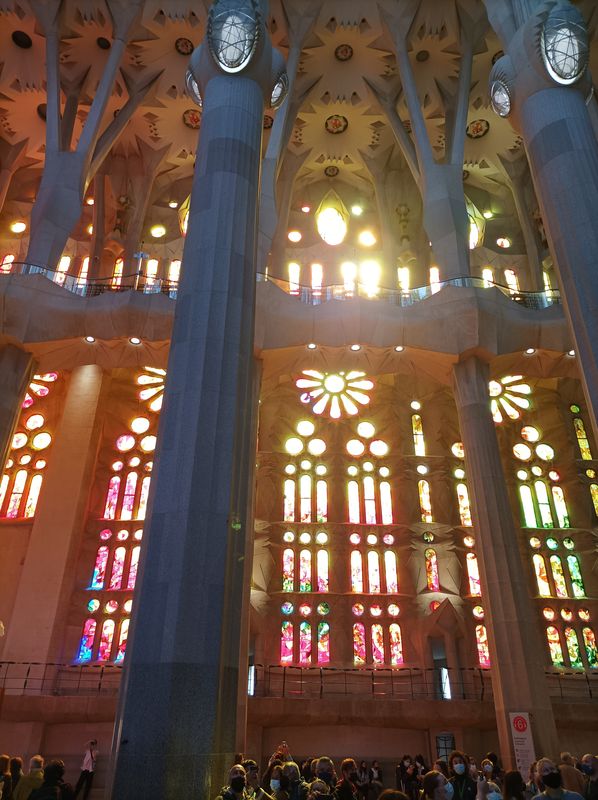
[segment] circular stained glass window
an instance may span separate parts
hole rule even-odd
[[[574,542],[572,538],[568,537],[564,539],[563,540],[563,544],[565,548],[569,550],[573,550],[574,548]]]
[[[25,433],[19,432],[14,435],[12,441],[12,446],[11,444],[12,449],[20,449],[25,446],[28,440],[28,436]]]
[[[352,607],[352,613],[356,616],[362,616],[364,612],[364,608],[363,604],[359,603],[355,603]]]
[[[389,546],[394,544],[395,540],[394,536],[390,534],[385,534],[383,537],[383,541],[385,545],[389,545]]]
[[[469,548],[473,548],[475,544],[475,540],[473,536],[469,535],[468,535],[464,537],[463,542],[465,546]]]
[[[580,413],[581,409],[579,405],[575,404],[571,404],[573,405],[570,405],[570,411],[575,414]]]
[[[141,541],[143,535],[143,531],[144,530],[140,529],[134,532],[134,539],[137,541]]]
[[[516,458],[523,461],[526,461],[530,459],[532,455],[532,451],[528,445],[521,443],[517,443],[513,448],[513,452]]]
[[[379,475],[384,478],[388,478],[390,474],[390,471],[388,467],[381,467],[379,470]]]
[[[560,475],[557,471],[553,470],[550,470],[548,474],[549,478],[553,481],[558,482],[560,479]]]
[[[104,609],[106,613],[111,614],[115,612],[118,608],[118,602],[114,600],[110,600],[105,604]]]
[[[303,420],[298,423],[296,427],[297,433],[301,436],[307,437],[312,436],[315,431],[315,427],[314,423],[308,420]]]
[[[546,545],[549,549],[553,550],[557,550],[559,546],[559,545],[558,541],[554,538],[550,537],[546,539]]]
[[[328,615],[330,611],[330,607],[328,603],[324,602],[321,603],[317,605],[317,613],[322,616],[324,616]]]
[[[141,459],[139,457],[135,456],[136,457],[131,458],[128,463],[130,467],[137,467],[141,463]]]
[[[299,607],[299,611],[300,615],[305,617],[310,615],[312,611],[312,609],[310,605],[306,603],[302,603]]]
[[[545,619],[549,621],[553,621],[555,619],[556,615],[556,614],[553,608],[549,607],[545,607],[542,612]]]
[[[40,414],[34,414],[29,417],[25,423],[25,427],[30,431],[35,430],[43,426],[45,421],[44,417]]]
[[[541,546],[541,541],[539,538],[535,537],[531,537],[529,541],[530,546],[535,549],[539,549]]]
[[[323,476],[327,474],[327,469],[325,465],[317,465],[315,469],[316,474],[319,476]]]
[[[132,420],[130,427],[133,432],[137,434],[143,434],[148,430],[150,426],[150,422],[148,418],[143,417],[139,417]]]
[[[563,608],[561,611],[561,616],[564,621],[568,622],[572,620],[573,618],[573,613],[571,609],[567,608]]]
[[[592,469],[590,469],[586,470],[586,472],[587,477],[594,479],[596,478],[596,471]]]
[[[116,472],[118,472],[122,470],[124,465],[122,461],[114,461],[112,465],[112,470]]]
[[[360,544],[361,540],[361,536],[357,533],[352,533],[349,538],[351,544],[356,545]]]
[[[455,457],[460,458],[464,458],[464,447],[462,442],[456,442],[451,446],[451,451]]]
[[[281,609],[282,613],[286,615],[289,615],[293,613],[294,609],[294,607],[292,603],[287,601],[282,604]]]
[[[234,73],[241,71],[249,63],[256,49],[259,33],[258,22],[253,4],[247,0],[222,0],[212,6],[208,20],[207,38],[210,51],[215,60],[225,72]]]
[[[354,465],[350,465],[347,470],[348,474],[353,477],[355,477],[358,473],[358,467]]]
[[[485,614],[484,613],[483,607],[479,605],[477,605],[472,609],[472,613],[475,619],[481,620],[484,619]]]
[[[353,439],[348,442],[346,446],[347,451],[351,456],[355,457],[359,457],[364,453],[365,447],[363,443],[359,440]]]
[[[123,541],[127,540],[129,535],[128,531],[123,529],[123,530],[118,531],[117,536],[118,541]]]
[[[116,441],[116,445],[117,449],[121,452],[127,452],[131,450],[135,445],[135,438],[132,436],[127,434],[119,437]]]
[[[539,467],[537,466],[533,466],[531,470],[533,475],[538,477],[542,475],[543,474],[543,470]]]
[[[379,457],[386,456],[389,450],[389,447],[385,441],[379,440],[374,440],[370,445],[370,451],[374,456]]]
[[[26,465],[32,460],[32,456],[28,454],[26,454],[19,459],[19,464],[22,465]]]
[[[462,468],[458,468],[454,470],[454,477],[460,480],[464,479],[465,477],[465,472]]]
[[[284,101],[287,95],[289,86],[289,81],[286,72],[283,72],[279,77],[275,84],[271,94],[270,106],[274,109],[276,109],[280,107]]]
[[[536,453],[539,458],[545,461],[553,461],[555,453],[553,448],[547,444],[539,444],[536,448]]]
[[[525,441],[530,442],[535,442],[539,441],[540,435],[538,429],[532,426],[524,426],[521,431],[521,436]]]
[[[42,459],[36,461],[34,465],[35,469],[40,470],[46,467],[46,461]]]
[[[365,421],[359,423],[357,427],[357,431],[360,436],[368,439],[373,437],[376,431],[375,426],[370,422]]]
[[[375,604],[370,607],[370,612],[371,616],[376,617],[380,617],[382,614],[382,608],[379,604]]]
[[[507,85],[502,81],[496,80],[491,84],[490,94],[492,107],[496,114],[502,117],[506,117],[510,114],[511,108],[511,101],[509,89]]]
[[[153,435],[148,435],[141,439],[140,446],[143,452],[152,452],[155,450],[157,438]]]
[[[296,473],[296,469],[295,465],[290,464],[285,466],[285,473],[288,475],[292,475]]]
[[[378,541],[378,537],[374,534],[368,534],[366,540],[368,545],[376,545]]]
[[[286,543],[290,543],[294,542],[295,538],[295,534],[292,531],[288,531],[283,534],[283,541]]]
[[[391,617],[395,617],[399,616],[400,612],[400,607],[396,604],[389,604],[388,609],[388,613]]]
[[[374,470],[374,466],[371,462],[367,461],[369,462],[364,462],[362,466],[365,472],[373,472]]]
[[[555,82],[564,85],[570,85],[579,79],[584,72],[588,64],[589,52],[588,33],[580,12],[573,13],[573,9],[567,9],[568,13],[556,6],[549,15],[542,32],[542,56],[548,73]]]
[[[99,535],[101,540],[105,541],[111,538],[113,532],[109,529],[105,529],[101,531]]]
[[[434,534],[428,531],[423,534],[423,538],[424,542],[429,543],[435,542],[434,541]]]
[[[308,444],[308,450],[311,455],[318,456],[322,455],[326,449],[326,443],[321,439],[316,439],[311,440]]]
[[[316,543],[319,545],[323,545],[327,543],[328,541],[328,536],[325,532],[321,531],[316,534]]]
[[[90,613],[93,613],[98,610],[98,609],[100,605],[100,601],[95,598],[88,601],[87,608]]]
[[[589,621],[590,619],[590,613],[588,609],[586,608],[580,608],[578,611],[578,615],[581,620],[584,621]]]
[[[299,542],[302,544],[307,545],[305,544],[310,544],[311,540],[311,536],[308,532],[304,532],[300,534],[299,538]]]
[[[52,438],[50,434],[46,432],[42,432],[35,435],[32,440],[31,445],[34,449],[38,450],[42,450],[47,448],[51,444]]]
[[[123,606],[125,613],[130,613],[132,608],[132,599],[128,599],[123,605]]]
[[[435,600],[430,603],[429,608],[431,612],[433,612],[439,608],[440,604],[440,602],[436,600]]]
[[[517,478],[520,480],[525,481],[529,478],[527,471],[525,470],[518,470],[517,473]]]
[[[304,447],[303,443],[300,438],[292,437],[287,439],[285,443],[285,448],[287,452],[291,455],[297,455],[302,452]]]
[[[307,460],[302,460],[300,464],[301,468],[301,469],[306,471],[311,469],[312,463],[311,465],[311,461]]]

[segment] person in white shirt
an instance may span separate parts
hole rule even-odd
[[[98,756],[99,753],[96,739],[92,739],[86,745],[86,749],[81,767],[81,772],[75,788],[75,800],[79,794],[83,789],[83,800],[87,800],[91,790]]]

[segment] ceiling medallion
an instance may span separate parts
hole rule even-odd
[[[201,114],[198,109],[194,108],[185,110],[182,115],[183,122],[185,126],[193,130],[196,130],[200,128],[201,120]]]
[[[272,128],[273,124],[273,117],[267,114],[264,114],[263,123],[263,128],[266,130]]]
[[[341,44],[336,47],[334,54],[336,59],[341,62],[345,62],[350,60],[353,56],[354,51],[352,47],[348,44]]]
[[[326,176],[330,178],[333,178],[339,175],[339,168],[335,166],[327,166],[324,171]]]
[[[490,128],[490,125],[488,121],[484,119],[478,119],[473,121],[467,126],[466,131],[468,138],[473,139],[478,139],[484,137],[488,132]]]
[[[184,56],[189,56],[193,52],[194,48],[193,42],[189,39],[185,37],[178,37],[175,42],[175,48],[178,53]]]
[[[346,131],[348,124],[348,120],[344,115],[335,114],[328,117],[325,122],[325,130],[331,134],[340,134]]]

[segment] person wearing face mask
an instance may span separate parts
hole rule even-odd
[[[345,758],[341,763],[341,778],[336,786],[333,794],[334,800],[358,800],[359,795],[357,787],[358,775],[357,767],[353,758]]]
[[[258,763],[252,759],[244,759],[241,764],[246,772],[246,779],[247,793],[252,800],[272,800],[271,796],[260,786]]]
[[[538,760],[536,767],[536,783],[542,790],[541,794],[536,795],[537,800],[583,800],[582,795],[576,792],[568,791],[562,787],[562,777],[559,770],[552,760],[546,758],[542,758]]]
[[[283,788],[283,781],[282,764],[276,764],[272,769],[269,783],[270,793],[274,800],[289,800],[289,795],[287,790]],[[285,779],[285,784],[289,780]]]
[[[587,782],[584,796],[586,800],[598,800],[598,758],[591,754],[586,754],[582,757],[580,767],[583,774],[587,776]]]
[[[249,800],[250,796],[247,791],[246,770],[241,764],[236,764],[231,769],[229,773],[229,781],[227,786],[222,789],[216,800]]]
[[[282,765],[281,788],[288,793],[289,800],[307,800],[309,786],[301,777],[298,765],[292,761],[288,761]]]
[[[584,796],[586,788],[586,780],[582,772],[575,767],[575,762],[570,752],[562,752],[560,755],[559,769],[561,774],[563,788],[569,790],[579,793]]]
[[[316,778],[324,782],[328,787],[331,795],[337,782],[337,778],[333,761],[327,756],[321,756],[317,761],[315,769]]]
[[[495,777],[496,771],[494,763],[487,757],[482,760],[481,765],[481,769],[482,777],[488,782],[492,781],[498,783]]]
[[[422,800],[454,800],[455,794],[453,784],[445,778],[443,774],[434,770],[429,772],[423,777],[422,786]]]
[[[476,782],[472,780],[468,772],[465,755],[459,751],[453,751],[449,757],[449,770],[451,774],[450,783],[453,785],[455,800],[475,800],[477,792],[477,787]]]

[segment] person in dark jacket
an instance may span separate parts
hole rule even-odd
[[[65,768],[64,762],[60,760],[52,760],[44,767],[44,779],[41,787],[33,791],[29,797],[29,800],[74,800],[74,791],[70,784],[64,782],[63,779]]]
[[[451,775],[450,782],[453,786],[454,792],[454,800],[475,800],[477,793],[477,783],[473,781],[468,773],[468,766],[465,755],[459,751],[453,751],[449,757],[449,771]]]
[[[294,761],[288,761],[282,765],[281,788],[288,792],[289,800],[306,800],[309,790],[309,786],[301,777],[299,767]]]
[[[337,784],[333,794],[334,800],[358,800],[359,795],[357,787],[358,777],[357,767],[353,758],[345,758],[341,763],[341,778]]]

